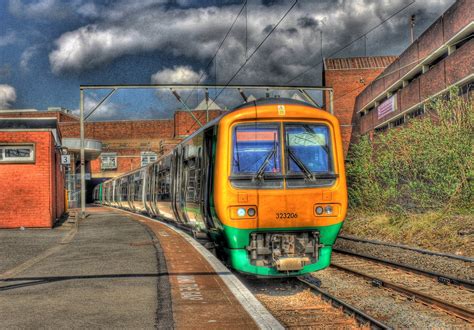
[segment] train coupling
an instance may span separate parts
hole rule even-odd
[[[275,267],[276,267],[278,271],[298,271],[302,269],[305,265],[310,263],[311,262],[310,258],[306,257],[286,257],[284,258],[280,258],[275,261]]]

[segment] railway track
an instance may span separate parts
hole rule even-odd
[[[446,277],[436,273],[426,272],[419,269],[385,260],[341,250],[335,250],[333,254],[332,267],[368,280],[375,286],[382,287],[395,291],[411,299],[436,308],[466,321],[470,323],[474,323],[474,292],[472,289],[472,283],[454,278]]]
[[[343,239],[349,241],[363,243],[369,243],[369,244],[396,248],[416,252],[432,256],[436,256],[448,258],[468,262],[474,262],[474,258],[446,253],[437,252],[418,248],[413,247],[401,244],[397,244],[388,242],[381,242],[383,241],[365,239],[357,237],[344,235],[339,235],[337,239]]]
[[[297,278],[279,279],[261,279],[256,282],[255,278],[237,275],[245,285],[255,296],[271,313],[275,317],[288,329],[392,329],[383,323],[329,294],[319,288],[319,280],[310,275],[302,276]]]
[[[328,293],[324,291],[319,288],[320,282],[314,277],[310,275],[298,277],[299,281],[309,287],[313,292],[317,294],[321,297],[323,301],[327,301],[332,307],[338,309],[342,313],[349,316],[354,319],[361,328],[374,329],[392,329],[389,326],[358,309]],[[326,326],[332,327],[333,323],[332,322]]]

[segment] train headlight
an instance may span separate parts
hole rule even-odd
[[[325,207],[325,213],[329,215],[331,215],[333,212],[333,210],[332,206],[328,205]]]
[[[244,217],[246,214],[246,212],[244,208],[239,208],[237,211],[237,215],[240,217]]]
[[[315,210],[317,215],[319,215],[323,214],[323,210],[324,211],[322,206],[317,206]]]
[[[247,211],[248,216],[252,217],[255,216],[256,212],[256,209],[252,208],[249,208]]]

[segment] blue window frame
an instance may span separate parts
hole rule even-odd
[[[236,126],[233,132],[233,151],[232,174],[254,174],[260,171],[264,173],[281,173],[280,131],[280,123],[260,123],[240,124]]]
[[[327,173],[332,171],[331,151],[329,129],[326,125],[306,123],[285,123],[285,137],[286,151],[287,173],[299,173],[303,172],[302,166],[313,173]]]

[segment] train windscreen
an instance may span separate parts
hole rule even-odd
[[[261,123],[237,124],[233,131],[233,153],[231,182],[237,187],[263,187],[274,188],[283,187],[283,179],[286,179],[287,187],[327,186],[333,184],[335,178],[332,160],[332,150],[330,140],[330,131],[328,125],[312,123]],[[282,158],[280,133],[283,129],[284,154]],[[285,159],[285,176],[282,172],[282,160]]]
[[[292,124],[285,124],[285,139],[287,163],[287,171],[291,173],[309,171],[310,173],[327,172],[331,171],[331,166],[329,140],[329,131],[327,125],[310,124],[300,123]]]

